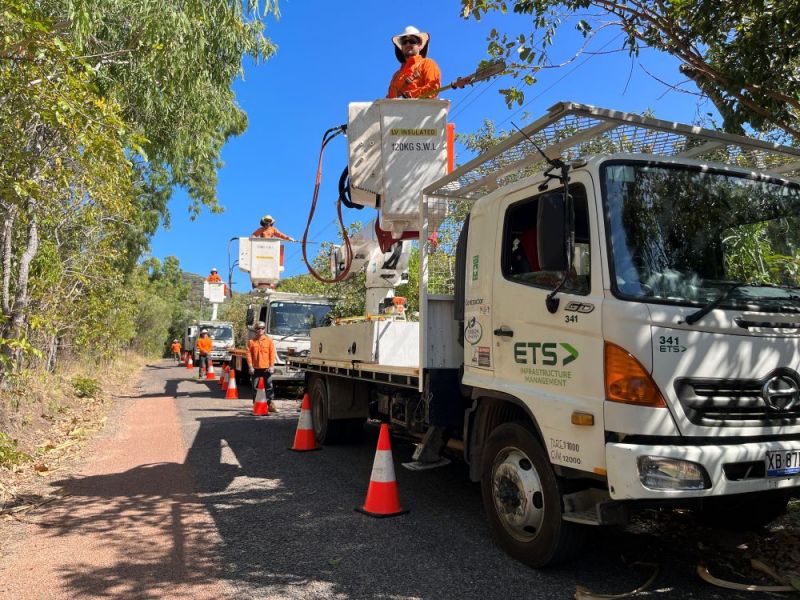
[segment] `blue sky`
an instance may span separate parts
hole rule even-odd
[[[264,64],[246,63],[245,78],[234,84],[238,102],[248,115],[249,127],[244,134],[229,141],[221,153],[225,164],[219,174],[218,197],[226,212],[217,215],[204,212],[196,221],[189,221],[186,194],[178,189],[170,203],[171,229],[159,229],[151,243],[153,257],[178,256],[183,270],[206,275],[213,265],[227,281],[229,238],[250,235],[263,214],[272,214],[280,231],[301,239],[311,202],[322,133],[329,128],[347,122],[347,103],[384,98],[391,75],[399,66],[392,50],[391,37],[411,24],[431,35],[429,56],[439,63],[445,84],[472,72],[480,60],[485,59],[486,39],[492,28],[511,33],[530,31],[529,20],[513,15],[490,16],[479,22],[461,19],[458,0],[406,0],[401,3],[374,1],[280,0],[281,20],[269,19],[266,34],[279,46],[277,54]],[[671,83],[682,80],[676,60],[662,54],[646,51],[634,61],[621,49],[622,38],[617,29],[604,31],[588,47],[599,54],[581,57],[566,67],[539,72],[537,85],[526,89],[525,107],[508,109],[498,90],[512,84],[509,76],[440,95],[451,102],[450,118],[460,133],[475,132],[487,117],[504,129],[510,129],[512,120],[519,126],[542,115],[552,105],[564,99],[637,113],[651,108],[658,118],[687,122],[697,120],[697,97],[670,91],[652,76]],[[326,148],[322,189],[309,240],[336,241],[335,208],[337,178],[346,164],[346,141],[341,135]],[[565,60],[581,40],[567,25],[557,36],[554,54]],[[307,273],[298,244],[287,245],[284,277]],[[234,269],[234,290],[247,291],[250,287],[247,275]],[[353,214],[349,220],[369,221],[371,208]],[[457,145],[456,162],[464,162],[470,157]],[[232,261],[237,253],[235,241],[231,246]]]

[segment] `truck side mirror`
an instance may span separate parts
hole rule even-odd
[[[246,324],[248,327],[253,325],[254,323],[255,310],[252,304],[251,304],[247,306],[246,317]]]
[[[567,240],[566,226],[567,210],[562,193],[554,193],[541,196],[538,200],[537,231],[537,248],[540,267],[543,271],[566,271],[568,267],[567,252],[566,248]]]

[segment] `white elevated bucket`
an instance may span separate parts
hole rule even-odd
[[[250,238],[239,238],[239,270],[249,273],[253,287],[270,287],[279,281],[280,273],[283,269],[280,263],[281,247],[280,239]]]
[[[212,282],[204,281],[204,296],[211,304],[223,303],[225,300],[225,284],[221,282]]]
[[[420,205],[422,189],[446,174],[447,162],[446,128],[449,102],[444,100],[412,99],[385,99],[372,102],[351,103],[348,107],[348,163],[352,202],[368,206],[376,206],[376,197],[380,195],[380,227],[398,239],[403,232],[422,230]],[[431,203],[429,207],[429,229],[434,232],[445,216],[443,203]]]

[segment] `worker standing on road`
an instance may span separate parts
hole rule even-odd
[[[218,273],[217,269],[214,266],[206,280],[210,283],[218,283],[222,282],[222,280]]]
[[[254,401],[259,378],[264,377],[266,397],[268,402],[269,412],[277,412],[274,402],[274,390],[271,378],[277,357],[275,346],[270,337],[265,334],[265,325],[264,321],[258,321],[255,327],[256,338],[249,340],[247,359],[249,373],[251,377]]]
[[[392,77],[389,87],[387,98],[418,98],[424,95],[428,98],[435,98],[437,94],[432,93],[441,87],[441,72],[435,60],[427,58],[430,35],[412,26],[407,26],[403,33],[392,37],[392,41],[395,47],[395,55],[402,66]]]
[[[173,356],[176,362],[179,363],[181,362],[181,345],[178,339],[173,339],[171,346],[171,351],[173,352]]]
[[[295,239],[279,231],[274,225],[274,219],[270,214],[263,216],[260,222],[261,227],[254,231],[251,235],[251,237],[271,238],[276,238],[289,241],[296,241]]]
[[[213,343],[208,334],[208,329],[202,329],[199,337],[196,343],[198,354],[198,377],[203,378],[207,374],[209,362],[211,359],[211,354],[213,347]]]

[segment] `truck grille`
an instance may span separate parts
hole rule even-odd
[[[794,425],[800,423],[800,384],[800,378],[792,369],[779,369],[760,379],[697,379],[683,378],[675,381],[676,395],[688,418],[694,424],[704,426],[733,427]]]

